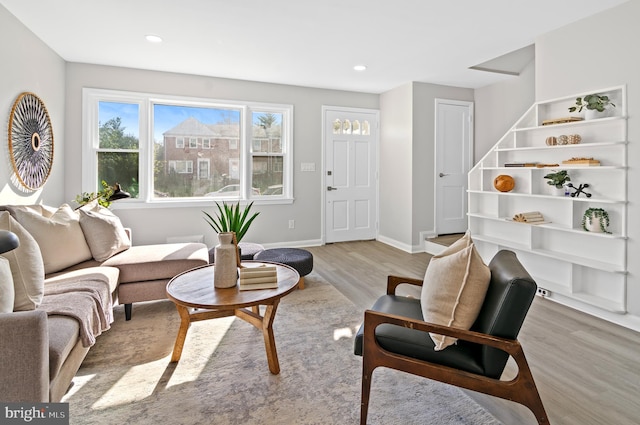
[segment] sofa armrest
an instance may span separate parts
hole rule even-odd
[[[0,314],[0,360],[0,399],[4,402],[49,402],[49,345],[48,320],[46,312],[37,310]]]

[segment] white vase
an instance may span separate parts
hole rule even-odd
[[[218,233],[219,243],[215,248],[214,279],[214,284],[215,288],[229,288],[234,287],[237,283],[237,248],[233,241],[233,232]]]

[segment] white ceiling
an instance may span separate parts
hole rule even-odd
[[[533,44],[537,36],[622,3],[627,0],[351,0],[135,0],[0,0],[0,3],[66,61],[127,67],[304,86],[380,93],[412,81],[476,88],[509,78],[504,74],[468,69]],[[165,40],[160,44],[151,44],[144,39],[145,34],[157,34]],[[366,72],[356,72],[352,69],[355,64],[367,64]],[[581,34],[576,34],[576,42],[580,42]]]

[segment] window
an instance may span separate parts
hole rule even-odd
[[[93,89],[83,89],[84,122],[83,179],[83,190],[95,191],[103,180],[110,184],[117,182],[136,199],[147,202],[166,202],[170,199],[232,197],[240,199],[259,198],[291,198],[292,158],[292,107],[288,105],[245,103],[194,98],[185,98],[138,93]]]

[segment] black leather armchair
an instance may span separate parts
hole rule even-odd
[[[366,424],[372,375],[375,368],[382,366],[510,400],[527,406],[534,414],[539,424],[549,424],[548,419],[522,348],[516,339],[536,292],[536,284],[521,264],[513,252],[502,250],[490,261],[491,279],[486,297],[478,317],[470,331],[424,322],[419,299],[395,295],[396,287],[402,284],[422,285],[422,280],[389,276],[387,286],[387,294],[379,298],[370,310],[365,311],[364,321],[355,338],[355,354],[363,357],[361,409],[361,425]],[[459,338],[457,344],[436,352],[428,332]],[[518,376],[508,381],[499,380],[510,355],[518,366]]]

